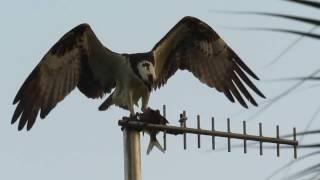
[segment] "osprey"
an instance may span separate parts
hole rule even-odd
[[[11,120],[14,124],[19,118],[18,131],[26,127],[29,131],[34,124],[39,112],[42,119],[76,87],[88,98],[102,98],[104,94],[111,93],[98,109],[107,110],[112,104],[129,110],[131,115],[135,114],[134,107],[141,98],[142,103],[141,110],[145,111],[148,107],[149,96],[153,89],[161,88],[177,70],[188,70],[203,83],[223,93],[232,103],[236,100],[244,107],[248,107],[246,101],[256,106],[258,105],[244,84],[261,97],[265,97],[248,77],[248,75],[257,80],[259,79],[239,57],[219,36],[211,27],[199,19],[187,16],[180,20],[149,52],[132,54],[120,54],[112,51],[104,46],[98,39],[88,24],[80,24],[64,35],[46,54],[25,81],[14,99],[13,104],[18,103]]]

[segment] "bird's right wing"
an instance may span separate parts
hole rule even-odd
[[[89,25],[85,24],[81,24],[74,28],[63,36],[48,52],[39,63],[25,81],[15,97],[13,104],[18,104],[12,118],[12,123],[14,123],[20,118],[18,130],[21,130],[27,123],[27,131],[33,126],[39,112],[41,118],[45,118],[48,113],[76,87],[89,98],[95,98],[102,97],[105,93],[109,93],[115,85],[115,72],[118,71],[119,63],[124,60],[120,55],[111,51],[104,47],[95,35]]]
[[[155,58],[155,69],[157,80],[155,83],[155,88],[159,88],[163,86],[172,75],[174,75],[177,70],[187,70],[190,72],[203,83],[212,88],[216,89],[220,92],[224,93],[231,102],[235,102],[235,98],[244,107],[248,107],[246,100],[257,107],[258,104],[248,90],[249,89],[253,90],[258,95],[263,98],[266,98],[263,94],[248,77],[249,76],[257,80],[259,79],[255,74],[213,29],[206,23],[196,18],[187,16],[180,20],[155,46],[152,50]]]

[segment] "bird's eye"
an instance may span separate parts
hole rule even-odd
[[[148,67],[150,65],[147,63],[143,63],[142,66],[144,67]]]
[[[148,63],[143,63],[142,66],[143,67],[147,68],[146,69],[146,70],[150,70],[149,69],[150,64]]]

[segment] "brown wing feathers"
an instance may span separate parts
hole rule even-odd
[[[19,103],[18,104],[12,118],[12,123],[14,123],[20,118],[18,129],[21,130],[27,123],[27,130],[31,129],[40,110],[40,117],[45,118],[50,111],[67,95],[76,87],[79,86],[79,88],[86,96],[93,98],[103,96],[104,90],[93,78],[92,72],[88,65],[88,49],[86,46],[86,35],[89,33],[93,33],[87,24],[81,24],[70,31],[61,38],[49,51],[28,77],[18,92],[14,100],[13,104]]]
[[[21,115],[20,121],[18,127],[20,131],[25,125],[27,122],[27,130],[29,130],[33,125],[37,116],[37,115],[40,110],[40,117],[45,118],[46,116],[56,105],[59,102],[76,87],[79,81],[79,74],[80,68],[76,66],[76,67],[65,66],[57,71],[52,71],[45,72],[41,69],[45,68],[40,64],[27,79],[24,84],[19,91],[13,103],[18,103],[18,105],[12,119],[12,123],[18,120],[19,116]]]
[[[251,81],[247,76],[248,75],[257,80],[259,79],[252,71],[239,57],[219,36],[212,28],[200,20],[193,17],[185,17],[174,26],[156,45],[153,50],[155,56],[157,77],[158,78],[155,87],[158,88],[165,84],[168,79],[179,69],[183,70],[185,69],[191,72],[202,82],[206,84],[210,87],[215,87],[218,91],[223,92],[230,101],[235,102],[235,98],[243,107],[248,107],[244,99],[257,106],[256,102],[243,83],[244,83],[257,94],[262,97],[266,97],[261,92]]]

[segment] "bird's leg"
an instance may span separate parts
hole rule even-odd
[[[147,107],[150,95],[150,93],[145,94],[147,95],[142,96],[142,104],[141,108],[142,114],[146,112],[148,107]],[[144,131],[142,131],[142,132],[144,136]]]
[[[150,95],[150,93],[148,93],[142,97],[142,102],[141,111],[144,112],[148,109],[148,103]]]
[[[129,95],[128,99],[129,97],[128,101],[129,103],[128,104],[128,108],[130,112],[130,117],[135,117],[136,115],[134,111],[133,98],[132,100],[133,96],[133,92],[131,91],[130,90]]]

